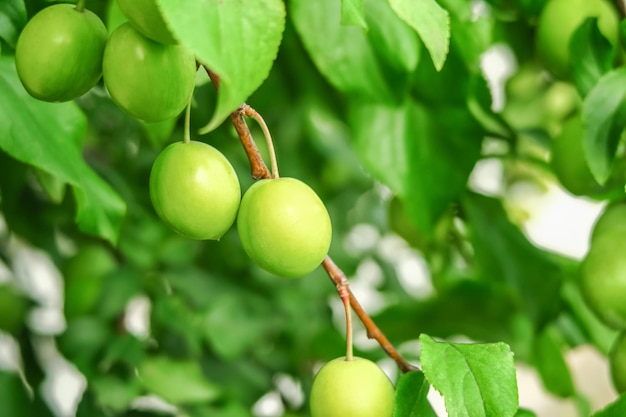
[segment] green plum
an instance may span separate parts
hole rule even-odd
[[[281,276],[292,278],[304,276],[314,270],[323,260],[328,252],[332,235],[331,221],[323,203],[314,191],[304,183],[294,178],[260,179],[249,188],[242,199],[237,221],[238,232],[244,249],[250,258],[260,266],[268,271]]]
[[[594,178],[587,163],[583,147],[583,123],[580,115],[576,115],[565,122],[560,133],[553,139],[550,164],[556,176],[563,187],[574,195],[582,195],[597,194],[604,189]]]
[[[241,190],[236,172],[225,156],[215,148],[203,142],[191,141],[189,143],[177,142],[170,145],[161,152],[155,161],[150,174],[150,194],[153,205],[160,218],[179,234],[192,239],[219,239],[234,223],[241,198]]]
[[[626,258],[618,254],[626,253],[626,230],[622,229],[608,230],[594,238],[589,250],[581,265],[580,278],[580,285],[581,291],[588,305],[598,318],[608,326],[617,329],[626,329],[626,323],[626,270]]]
[[[168,28],[164,19],[155,0],[117,0],[120,8],[134,28],[145,36],[155,41],[167,44],[172,44],[176,42],[172,34]]]
[[[188,50],[178,45],[166,45],[151,40],[142,35],[126,22],[113,31],[105,48],[103,62],[103,76],[106,87],[117,105],[131,115],[146,122],[158,122],[173,118],[180,114],[187,104],[194,88],[196,68],[195,58]]]
[[[606,206],[594,224],[590,240],[593,245],[593,241],[604,234],[620,230],[624,230],[626,233],[626,202],[622,201],[617,201]]]
[[[16,66],[19,77],[26,90],[34,97],[43,101],[60,102],[72,100],[84,94],[98,82],[102,74],[102,65],[103,53],[108,36],[106,28],[98,16],[88,10],[79,10],[72,4],[57,4],[43,9],[28,22],[21,33],[16,46],[15,57]]]
[[[577,28],[589,17],[597,17],[599,30],[612,44],[617,44],[619,20],[616,8],[606,0],[549,0],[544,7],[539,19],[537,29],[537,50],[542,61],[546,68],[558,78],[569,78],[570,67],[569,47],[570,39]]]
[[[390,380],[377,364],[364,358],[355,357],[351,360],[342,357],[333,360],[324,365],[315,377],[310,394],[311,417],[391,417],[393,413],[395,390]]]

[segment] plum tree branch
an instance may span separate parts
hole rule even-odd
[[[619,11],[621,19],[622,18],[626,16],[626,4],[624,0],[615,0],[615,2]]]
[[[368,338],[376,340],[389,357],[393,359],[403,373],[419,369],[403,358],[363,308],[358,300],[352,292],[345,274],[334,262],[330,257],[326,256],[321,264],[336,287],[340,296],[344,301],[348,296],[350,306],[366,329]],[[247,114],[251,114],[249,106],[244,103],[229,116],[238,135],[249,160],[251,168],[251,174],[254,179],[268,179],[272,177],[271,173],[262,158],[255,143],[244,117]],[[210,78],[215,87],[219,88],[219,76],[207,69]]]

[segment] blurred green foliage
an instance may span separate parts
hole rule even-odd
[[[274,138],[281,175],[302,179],[317,192],[328,208],[333,225],[332,257],[350,279],[369,285],[380,305],[360,293],[382,331],[413,362],[418,363],[419,352],[403,349],[425,332],[433,337],[492,342],[499,349],[492,365],[510,364],[509,345],[517,360],[536,367],[547,391],[565,398],[579,398],[563,356],[570,348],[590,343],[606,354],[615,335],[588,310],[577,285],[579,262],[537,246],[526,237],[509,192],[520,182],[542,187],[557,181],[549,162],[552,141],[568,118],[583,115],[587,121],[583,145],[600,182],[612,176],[614,190],[594,199],[623,199],[623,171],[611,169],[614,160],[620,158],[620,97],[599,103],[625,75],[589,52],[599,42],[603,55],[610,46],[588,25],[577,34],[582,51],[573,64],[573,80],[555,80],[542,66],[535,52],[535,29],[544,0],[491,0],[482,2],[447,0],[425,2],[447,18],[433,25],[411,15],[410,1],[291,0],[285,4],[286,21],[271,8],[272,28],[282,36],[275,61],[270,46],[262,46],[260,73],[238,90],[236,80],[254,70],[254,59],[221,66],[233,90],[264,117]],[[167,144],[183,139],[183,118],[147,126],[116,108],[101,83],[74,103],[40,103],[26,96],[13,67],[14,44],[27,19],[51,2],[40,0],[6,0],[0,4],[0,207],[0,273],[0,323],[0,329],[18,343],[24,372],[0,372],[0,416],[50,416],[56,408],[41,388],[52,371],[41,355],[42,341],[53,341],[60,354],[85,377],[86,387],[78,400],[76,416],[159,416],[158,411],[142,409],[138,400],[154,394],[167,402],[162,415],[248,417],[264,395],[278,392],[279,416],[307,416],[309,388],[317,365],[343,354],[345,345],[339,297],[322,267],[300,280],[286,280],[257,268],[244,254],[235,227],[217,241],[193,241],[177,235],[159,220],[150,203],[148,177],[155,158]],[[244,191],[253,183],[248,161],[232,126],[226,121],[204,136],[197,133],[213,120],[215,108],[232,110],[200,70],[191,108],[191,136],[221,150],[235,167]],[[23,284],[30,271],[18,268],[17,249],[25,247],[41,249],[62,279],[64,302],[49,307]],[[480,65],[484,53],[493,45],[506,45],[513,75],[503,87],[504,107],[498,109]],[[502,191],[484,194],[467,184],[477,162],[496,158],[504,167]],[[402,407],[402,416],[416,410],[426,413],[427,371],[399,379],[399,402],[417,398],[415,407]],[[88,0],[86,4],[114,28],[123,18],[113,1]],[[59,329],[33,325],[33,311],[43,306],[54,309],[65,318]],[[376,361],[386,357],[374,342],[356,344],[356,354]],[[130,323],[132,304],[146,317],[147,328],[140,332]],[[231,61],[256,49],[250,37],[243,50],[219,50]],[[428,274],[405,270],[406,262],[420,259],[428,266]],[[262,155],[268,160],[261,130],[249,123]],[[512,388],[503,402],[507,410],[517,408]],[[178,35],[190,44],[198,34],[182,29]],[[437,373],[437,382],[454,380],[456,374]],[[173,1],[159,0],[174,20]],[[262,12],[250,6],[249,19],[263,18]],[[199,51],[208,47],[209,38],[193,44]],[[489,366],[489,356],[478,350],[475,356]],[[484,398],[495,410],[497,393]],[[436,368],[438,351],[434,350],[428,360]],[[532,416],[531,410],[518,410],[516,416]],[[267,1],[274,7],[282,8],[282,1]],[[447,55],[438,42],[447,39]],[[587,95],[593,99],[593,106],[582,102]]]

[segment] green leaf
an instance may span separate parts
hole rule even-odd
[[[474,70],[479,71],[481,56],[492,43],[493,23],[493,18],[485,16],[476,16],[471,3],[464,0],[439,0],[439,3],[450,13],[451,41],[456,47],[462,56],[465,63]]]
[[[570,56],[577,58],[571,61],[572,69],[572,76],[578,91],[582,97],[585,97],[592,89],[603,75],[611,70],[615,54],[615,49],[612,45],[601,33],[597,25],[597,18],[587,18],[584,23],[578,27],[573,34],[569,44]]]
[[[367,30],[368,26],[365,20],[363,8],[363,0],[341,0],[341,23],[344,25],[353,26],[357,26]]]
[[[510,221],[500,201],[476,194],[469,194],[463,201],[463,207],[469,220],[470,238],[475,253],[475,272],[479,279],[505,285],[511,293],[517,308],[526,311],[537,328],[553,318],[560,307],[558,303],[561,280],[561,269],[543,252],[528,241],[517,226]]]
[[[314,2],[309,0],[291,0],[290,5],[290,16],[304,46],[318,70],[333,86],[343,92],[365,97],[372,100],[393,101],[384,76],[378,63],[374,50],[368,42],[366,35],[361,28],[341,25],[341,14],[339,1],[333,0],[319,0]]]
[[[282,0],[258,0],[254,1],[238,0],[227,1],[215,0],[186,0],[183,8],[179,0],[157,0],[168,26],[179,41],[196,55],[198,61],[205,65],[219,76],[220,83],[216,108],[211,120],[201,133],[206,133],[216,128],[243,102],[260,86],[267,77],[277,55],[285,25],[285,6]]]
[[[27,15],[24,0],[3,0],[0,4],[0,38],[4,40],[9,45],[14,48],[17,42],[19,35],[27,20]]]
[[[622,394],[619,398],[601,410],[593,414],[592,417],[623,417],[626,413],[626,394]]]
[[[437,70],[440,70],[444,65],[449,48],[450,32],[450,18],[448,12],[444,9],[434,0],[422,0],[418,1],[408,0],[388,0],[391,6],[401,19],[410,25],[418,34],[424,43],[429,52],[434,65]]]
[[[515,417],[536,417],[536,414],[533,412],[527,409],[520,408],[515,415]]]
[[[99,405],[106,410],[110,410],[117,414],[122,414],[122,412],[129,408],[131,402],[141,394],[140,387],[136,380],[125,381],[116,376],[105,374],[88,381],[95,394]]]
[[[85,134],[86,118],[75,103],[45,103],[31,97],[23,87],[16,72],[13,58],[1,57],[0,62],[0,148],[16,159],[36,167],[71,185],[77,202],[76,222],[82,231],[102,237],[115,244],[126,209],[124,202],[114,190],[85,163],[78,146],[79,139]]]
[[[142,384],[147,391],[160,397],[173,404],[207,402],[215,400],[219,395],[219,390],[206,378],[197,362],[170,359],[166,357],[153,357],[143,361],[138,370],[138,375]]]
[[[0,415],[4,416],[21,417],[29,417],[33,415],[33,409],[31,401],[22,381],[17,373],[11,373],[0,370]]]
[[[236,297],[232,295],[224,295],[215,300],[203,320],[204,335],[219,356],[229,360],[240,358],[246,350],[253,348],[270,328],[264,318],[264,314],[255,314],[246,308],[247,300],[244,294],[240,294]]]
[[[396,384],[395,404],[393,417],[437,417],[428,400],[427,396],[430,387],[429,383],[425,379],[423,373],[419,371],[412,371],[401,376]]]
[[[550,392],[558,396],[566,398],[574,395],[575,391],[571,375],[563,355],[562,347],[562,343],[558,343],[558,339],[554,330],[550,327],[546,327],[534,340],[533,352],[535,366],[541,378],[546,389]]]
[[[479,344],[466,344],[443,342],[437,342],[427,335],[423,334],[419,337],[422,347],[420,359],[424,374],[433,387],[444,397],[448,417],[505,417],[514,416],[518,408],[518,393],[513,355],[508,345],[501,343]]]
[[[431,234],[435,223],[451,202],[457,198],[464,188],[468,177],[480,153],[482,131],[467,111],[446,108],[430,110],[408,99],[400,106],[389,106],[359,102],[351,106],[350,118],[358,154],[366,168],[379,180],[385,184],[404,201],[408,216],[422,233]]]
[[[584,131],[583,146],[591,172],[598,183],[604,184],[610,176],[617,147],[621,133],[626,125],[626,121],[624,117],[624,98],[626,94],[626,68],[620,68],[603,75],[584,100],[583,105],[583,117]]]
[[[365,6],[366,19],[369,24],[369,30],[367,34],[367,38],[380,63],[394,71],[386,76],[389,83],[397,83],[396,79],[406,73],[405,78],[416,69],[422,48],[419,38],[412,28],[399,18],[386,1],[367,0]]]

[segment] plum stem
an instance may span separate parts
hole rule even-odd
[[[191,94],[188,103],[185,110],[184,129],[183,143],[190,143],[191,139],[190,134],[190,120],[191,106],[193,94]]]
[[[272,178],[279,178],[279,174],[277,160],[275,150],[270,132],[262,116],[258,112],[248,105],[243,105],[243,111],[244,115],[253,118],[260,126],[262,130],[265,137],[270,156],[271,170],[272,174]]]
[[[235,129],[250,163],[251,175],[254,180],[262,179],[268,179],[272,177],[270,172],[263,160],[244,118],[244,112],[245,102],[236,110],[230,114],[230,119]],[[212,83],[216,89],[219,89],[219,76],[206,67],[204,67]]]
[[[336,287],[343,304],[344,308],[346,327],[346,361],[350,361],[353,360],[353,333],[351,311],[350,304],[350,300],[349,283],[345,276],[340,277],[340,283]]]
[[[350,307],[355,313],[366,329],[368,338],[376,340],[387,355],[395,361],[400,370],[404,373],[420,369],[405,360],[383,333],[368,314],[363,308],[348,286],[343,284],[348,282],[344,272],[339,268],[328,255],[321,263],[329,277],[338,289],[341,288],[346,292]],[[251,174],[254,179],[268,179],[273,177],[264,162],[253,139],[244,117],[246,104],[242,104],[238,109],[231,113],[230,118],[241,142],[250,164],[251,170]],[[214,86],[219,88],[219,77],[207,68],[207,72]]]

